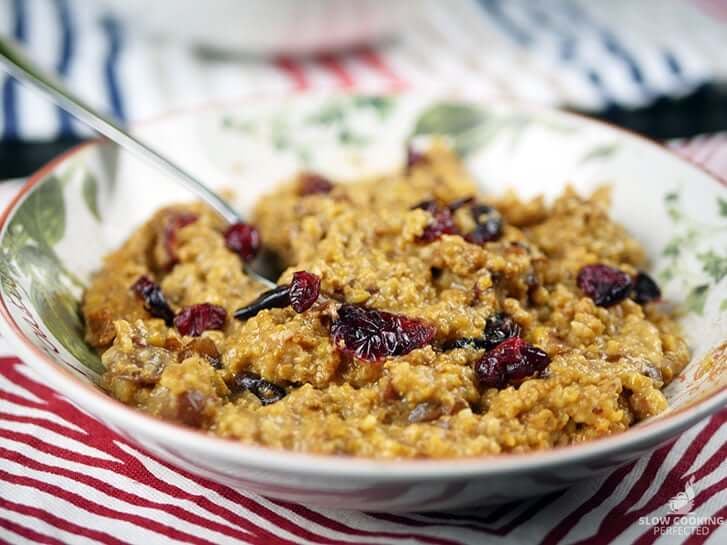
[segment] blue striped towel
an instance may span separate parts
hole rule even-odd
[[[111,17],[88,0],[0,0],[0,32],[18,39],[41,65],[55,71],[88,101],[128,122],[202,102],[251,94],[287,93],[293,90],[351,88],[372,93],[404,88],[419,88],[482,98],[506,97],[595,111],[612,105],[639,107],[659,98],[686,95],[707,82],[727,82],[727,2],[720,0],[612,0],[606,3],[587,0],[549,0],[541,2],[522,0],[419,0],[395,42],[335,55],[303,59],[263,58],[236,61],[202,55],[187,43],[151,40]],[[43,99],[0,75],[0,140],[43,140],[88,134],[86,129]]]

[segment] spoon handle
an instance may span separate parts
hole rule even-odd
[[[59,81],[34,64],[10,39],[0,37],[0,63],[9,73],[20,81],[31,85],[61,107],[109,139],[148,161],[177,179],[214,209],[231,224],[241,220],[239,215],[230,205],[209,189],[198,179],[179,167],[164,155],[150,148],[129,133],[113,120],[97,111],[71,92]]]

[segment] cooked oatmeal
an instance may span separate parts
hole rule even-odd
[[[668,408],[662,390],[685,365],[690,354],[674,320],[660,306],[658,286],[642,270],[646,261],[640,244],[608,217],[608,189],[603,189],[584,199],[569,188],[550,207],[540,198],[522,202],[513,192],[497,198],[477,194],[474,183],[457,158],[442,146],[435,146],[425,155],[413,155],[402,171],[355,183],[338,183],[304,173],[258,202],[251,225],[227,226],[202,205],[178,205],[160,210],[107,259],[85,293],[83,306],[88,342],[100,351],[106,369],[102,383],[112,396],[147,413],[245,442],[298,451],[383,458],[456,457],[545,449],[614,434]],[[288,266],[273,291],[246,277],[241,263],[257,251],[261,242]]]

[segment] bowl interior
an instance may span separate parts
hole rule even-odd
[[[512,186],[524,197],[542,193],[552,199],[569,183],[585,194],[606,183],[612,187],[612,215],[643,243],[651,259],[651,271],[661,283],[666,300],[676,307],[693,355],[687,370],[665,389],[673,411],[688,407],[724,388],[727,383],[727,189],[715,179],[653,143],[572,115],[506,104],[480,104],[422,96],[351,96],[308,96],[272,101],[240,102],[171,115],[137,128],[138,135],[165,151],[219,190],[234,190],[234,202],[243,212],[278,182],[302,169],[318,171],[341,182],[394,169],[403,162],[406,141],[443,133],[465,160],[484,191],[499,193]],[[86,382],[97,384],[102,368],[98,356],[85,345],[77,306],[84,286],[107,252],[115,248],[160,205],[192,198],[185,191],[146,166],[110,145],[96,143],[79,148],[37,173],[4,215],[0,237],[0,293],[11,338],[31,346]]]

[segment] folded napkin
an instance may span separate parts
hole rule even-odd
[[[199,53],[186,43],[154,41],[105,14],[90,0],[0,0],[0,34],[13,36],[45,67],[56,72],[88,101],[130,123],[175,108],[252,93],[282,93],[304,89],[351,88],[372,92],[404,88],[428,88],[475,97],[505,97],[597,111],[612,105],[639,107],[661,97],[676,97],[689,93],[705,83],[727,82],[727,3],[719,0],[677,0],[631,1],[551,0],[542,3],[525,0],[423,0],[412,2],[412,11],[393,42],[339,54],[298,60],[284,57],[232,60]],[[65,135],[86,135],[86,130],[44,99],[0,76],[0,139],[49,140]]]
[[[40,376],[13,356],[4,340],[0,339],[0,544],[83,544],[146,545],[188,543],[203,545],[377,544],[398,545],[500,545],[701,544],[719,545],[727,542],[727,408],[691,428],[671,443],[607,475],[549,495],[493,507],[473,508],[466,511],[405,514],[347,512],[295,505],[236,491],[170,466],[136,447],[44,384]],[[727,133],[721,135],[670,142],[672,149],[718,175],[727,174]],[[4,205],[18,188],[20,182],[0,184],[0,204]]]

